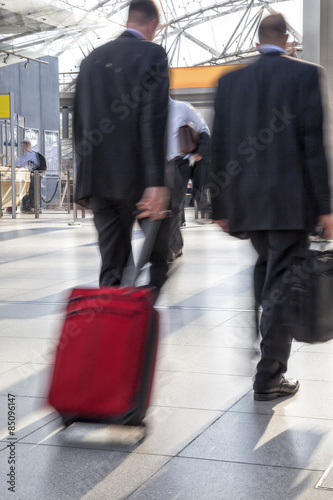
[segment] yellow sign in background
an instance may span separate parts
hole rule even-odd
[[[10,118],[10,95],[8,94],[4,94],[6,95],[0,95],[0,119],[3,118]]]
[[[247,65],[237,64],[233,65],[228,65],[199,67],[173,68],[169,69],[170,79],[170,89],[193,88],[202,88],[217,87],[219,78],[229,72],[237,70]]]

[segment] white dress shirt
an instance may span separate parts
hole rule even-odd
[[[276,45],[272,44],[260,44],[258,47],[259,52],[262,54],[264,54],[272,52],[279,52],[286,53],[286,51],[282,48]]]
[[[126,31],[127,31],[134,35],[136,38],[144,40],[146,39],[145,35],[142,34],[144,33],[140,33],[142,32],[133,28],[127,28]]]
[[[21,168],[27,168],[31,171],[32,171],[37,167],[40,165],[38,156],[35,152],[31,151],[27,151],[19,158],[15,161],[15,166]]]
[[[181,156],[185,157],[183,153],[180,150],[178,130],[181,127],[193,123],[198,129],[200,133],[207,132],[205,133],[210,134],[209,129],[200,112],[195,109],[192,105],[186,102],[173,100],[169,97],[168,131],[167,152],[167,160],[171,160],[177,157]],[[186,155],[188,158],[190,155]]]

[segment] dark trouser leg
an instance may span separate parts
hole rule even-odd
[[[255,391],[262,392],[274,385],[286,371],[291,347],[292,333],[286,321],[287,310],[286,297],[286,289],[283,279],[283,275],[288,269],[295,254],[299,249],[308,247],[308,235],[300,231],[259,231],[250,233],[252,243],[259,255],[259,263],[255,279],[255,290],[258,295],[262,286],[261,300],[263,311],[260,324],[260,328],[262,336],[261,349],[261,359],[258,364],[254,385]],[[264,266],[266,268],[265,279],[262,288]]]
[[[185,198],[182,204],[180,220],[181,227],[182,226],[186,224],[185,213]]]
[[[170,221],[170,234],[168,246],[172,252],[170,252],[170,254],[172,253],[176,255],[181,252],[182,249],[184,244],[183,239],[181,233],[180,227],[181,213],[180,215],[179,213],[175,215],[173,214]]]
[[[128,202],[121,202],[97,198],[93,198],[92,205],[95,225],[97,229],[99,237],[99,245],[102,262],[99,282],[100,286],[110,286],[119,284],[131,250],[131,238],[134,216],[135,204]]]
[[[185,199],[190,169],[188,160],[175,160],[174,182],[171,191],[171,195],[172,219],[170,223],[170,236],[169,247],[175,255],[183,248],[183,240],[180,229],[181,221],[181,215],[182,205]]]
[[[256,241],[257,246],[258,258],[255,265],[254,272],[254,286],[255,308],[255,319],[257,330],[257,334],[260,335],[259,314],[259,309],[262,304],[262,294],[264,286],[266,276],[267,264],[267,237],[266,239],[267,233],[264,231],[262,231],[262,242]]]
[[[204,216],[207,209],[208,204],[205,189],[207,170],[206,164],[204,158],[194,165],[191,173],[191,177],[193,182],[193,196],[196,201],[198,205],[198,208],[202,216]]]
[[[34,174],[32,173],[30,173],[30,180],[29,189],[28,193],[30,201],[30,207],[31,209],[34,208]]]
[[[171,218],[167,218],[162,221],[155,242],[150,259],[151,266],[150,271],[150,280],[149,285],[156,288],[157,291],[156,298],[167,279],[168,265],[167,261],[169,246],[169,234]],[[145,225],[143,223],[142,229],[144,230]]]

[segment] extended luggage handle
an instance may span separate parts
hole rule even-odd
[[[156,220],[152,221],[148,219],[142,219],[142,228],[145,234],[145,240],[142,248],[140,254],[137,264],[135,266],[135,271],[131,286],[135,286],[135,284],[141,272],[144,265],[148,263],[152,252],[161,223],[161,220]]]

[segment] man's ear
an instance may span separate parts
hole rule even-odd
[[[284,48],[286,48],[287,43],[289,36],[290,35],[287,34],[283,35],[284,44]]]
[[[157,19],[153,19],[148,23],[149,29],[149,31],[151,34],[150,40],[152,41],[154,39],[157,28],[159,24],[159,20]]]

